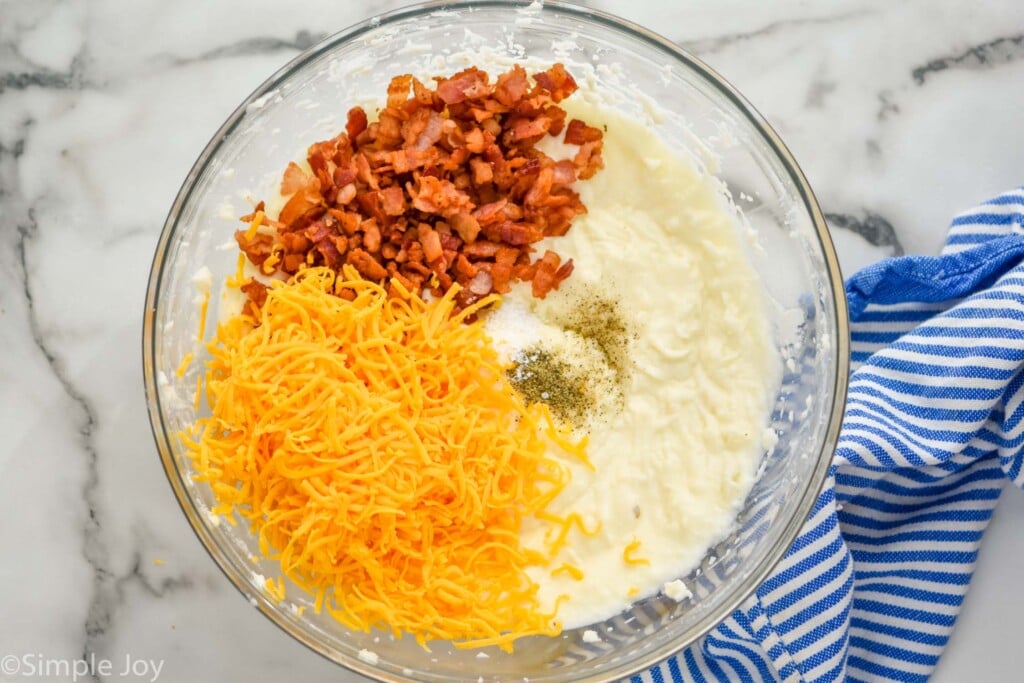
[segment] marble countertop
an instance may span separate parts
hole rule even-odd
[[[143,300],[153,250],[169,206],[195,157],[236,104],[282,64],[329,33],[402,3],[366,0],[230,1],[0,0],[0,349],[0,428],[6,443],[0,450],[0,654],[71,660],[94,653],[113,662],[113,681],[127,660],[162,662],[161,681],[354,681],[359,679],[304,649],[252,609],[209,559],[182,515],[160,466],[146,414],[139,354]],[[1018,1],[990,2],[868,0],[687,3],[633,0],[590,3],[656,29],[699,55],[733,82],[775,126],[804,168],[827,214],[845,273],[890,254],[937,252],[951,215],[1024,180],[1024,9]],[[933,680],[1018,681],[1024,594],[1015,586],[1024,557],[1024,494],[1008,488],[987,537],[962,617]]]

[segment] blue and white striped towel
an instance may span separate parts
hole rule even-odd
[[[1024,198],[1022,187],[991,200],[955,218],[941,256],[891,258],[858,272],[845,284],[851,316],[852,373],[843,427],[829,479],[798,539],[771,576],[744,605],[700,643],[632,680],[638,682],[745,680],[818,681],[925,680],[933,670],[950,635],[971,577],[983,534],[1006,480],[1024,488]]]

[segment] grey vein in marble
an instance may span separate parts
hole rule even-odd
[[[72,68],[64,73],[47,69],[41,69],[31,72],[6,72],[0,73],[0,95],[9,89],[22,90],[33,88],[58,89],[77,89],[85,86],[86,82],[83,76],[83,60],[77,56],[72,63]]]
[[[86,396],[69,379],[63,369],[61,362],[50,349],[38,322],[26,254],[29,243],[39,231],[33,209],[29,208],[17,227],[18,238],[15,247],[20,267],[21,285],[28,312],[28,325],[33,342],[46,361],[53,375],[67,396],[80,410],[80,446],[87,460],[87,473],[82,488],[82,498],[86,504],[88,513],[82,527],[82,552],[93,573],[81,655],[83,659],[98,651],[98,644],[110,625],[114,603],[113,576],[109,568],[109,554],[102,534],[97,491],[99,480],[97,465],[99,454],[92,441],[97,424],[97,413]]]
[[[991,68],[999,64],[1013,61],[1024,57],[1024,33],[1012,36],[1000,37],[984,43],[972,46],[957,54],[936,58],[923,65],[912,69],[911,76],[917,85],[923,85],[929,76],[937,72],[955,68],[966,69],[978,69]]]
[[[327,37],[328,33],[313,33],[302,29],[290,40],[266,36],[247,38],[234,43],[220,46],[204,52],[194,57],[181,57],[170,60],[174,65],[179,65],[228,57],[235,57],[260,54],[270,54],[280,51],[300,51],[308,49]]]
[[[865,211],[864,217],[860,218],[851,214],[835,213],[824,213],[825,217],[830,229],[838,228],[852,231],[873,246],[891,248],[891,255],[898,256],[903,255],[905,251],[898,238],[897,233],[892,224],[885,218],[870,211]]]
[[[859,11],[821,17],[784,19],[770,23],[754,30],[720,35],[712,37],[683,41],[682,45],[685,49],[701,56],[705,57],[726,48],[732,47],[739,43],[756,39],[773,37],[782,32],[793,28],[811,26],[826,26],[847,20],[865,14]]]

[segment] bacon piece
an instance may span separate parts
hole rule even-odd
[[[534,79],[537,84],[549,92],[554,102],[559,102],[575,92],[578,87],[576,82],[561,63],[556,63],[546,71],[535,74]]]
[[[354,183],[357,177],[354,169],[348,166],[344,167],[339,167],[334,170],[332,179],[333,183],[336,187],[342,187]]]
[[[520,253],[517,249],[503,246],[498,249],[493,267],[490,270],[493,291],[500,293],[507,293],[511,289],[510,284],[512,277],[512,269]]]
[[[373,281],[382,281],[387,275],[387,270],[367,252],[360,248],[351,249],[347,257],[347,262],[366,278]]]
[[[325,219],[320,219],[315,221],[303,230],[304,236],[312,243],[318,243],[327,238],[337,235],[337,231],[334,224],[329,222]]]
[[[602,140],[603,136],[602,130],[588,125],[578,119],[573,119],[569,123],[566,129],[564,140],[566,144],[579,145],[590,142],[596,142]]]
[[[434,102],[434,96],[433,92],[417,79],[413,77],[412,81],[414,100],[417,103],[422,106],[433,106]]]
[[[302,234],[298,233],[287,232],[280,235],[281,243],[286,253],[300,253],[304,254],[309,249],[312,244],[309,239]]]
[[[390,216],[400,216],[405,212],[406,208],[405,196],[401,187],[393,186],[379,191],[380,205],[384,214]]]
[[[552,183],[558,185],[567,185],[576,181],[576,172],[572,162],[568,160],[560,160],[553,165],[552,170]]]
[[[540,240],[544,235],[539,229],[530,224],[505,221],[497,226],[495,233],[499,241],[509,245],[518,246],[524,246]]]
[[[470,243],[474,242],[479,234],[481,229],[478,221],[472,214],[459,212],[448,217],[449,223],[465,243]]]
[[[497,80],[494,92],[495,99],[506,107],[512,107],[530,90],[526,71],[520,65],[516,65],[510,70],[500,75]]]
[[[344,261],[342,255],[347,249],[347,245],[342,243],[343,248],[339,248],[337,238],[338,237],[325,239],[317,243],[315,249],[321,255],[323,265],[327,266],[335,270],[339,270]]]
[[[377,144],[383,146],[391,146],[399,144],[402,139],[402,122],[399,117],[386,110],[379,115],[377,133],[376,131]]]
[[[488,90],[486,74],[475,67],[471,67],[447,79],[438,79],[436,91],[438,96],[445,104],[452,105],[486,94]]]
[[[408,74],[404,74],[393,77],[390,82],[387,89],[388,96],[387,103],[387,108],[396,108],[401,106],[407,98],[414,79],[412,75]]]
[[[508,203],[508,200],[504,198],[481,206],[473,212],[473,216],[481,226],[501,220],[504,216],[503,210]]]
[[[283,223],[287,224],[292,222],[297,218],[315,207],[322,205],[323,199],[318,190],[308,186],[298,191],[292,196],[281,210],[279,220]]]
[[[291,195],[310,184],[311,177],[306,173],[294,162],[289,162],[281,180],[280,189],[281,195],[286,196]]]
[[[250,278],[250,280],[239,288],[243,292],[247,295],[259,309],[263,306],[267,297],[267,286],[257,280]]]
[[[477,270],[467,284],[467,289],[472,293],[480,297],[485,296],[493,290],[493,279],[491,274],[485,270]]]
[[[470,166],[473,173],[473,184],[480,185],[493,181],[493,170],[490,164],[479,158],[474,158],[470,160]]]
[[[381,249],[381,233],[376,221],[373,219],[368,219],[360,225],[362,232],[362,245],[369,253],[375,253]]]
[[[574,164],[578,170],[578,177],[581,179],[587,179],[593,176],[596,172],[604,167],[603,158],[601,154],[602,143],[598,141],[596,142],[587,142],[582,145],[573,160]]]
[[[534,206],[543,204],[549,199],[554,179],[554,173],[551,167],[541,168],[536,178],[523,198],[524,205],[529,206]]]
[[[346,132],[350,140],[355,140],[367,127],[367,116],[364,110],[360,107],[354,107],[348,111],[347,115]]]
[[[261,200],[257,203],[252,212],[248,214],[241,217],[240,220],[242,222],[248,224],[255,218],[258,213],[265,211],[265,202]],[[266,217],[263,218],[266,220]]]
[[[416,112],[400,127],[406,148],[419,152],[423,152],[441,140],[443,119],[439,114],[431,109],[417,109]]]
[[[457,274],[460,278],[467,279],[475,277],[478,272],[478,268],[471,263],[465,255],[464,253],[459,253],[455,259],[455,269]]]
[[[433,262],[439,259],[443,256],[443,249],[438,232],[425,223],[421,223],[418,230],[420,243],[422,247],[424,257],[427,262]]]
[[[535,118],[528,118],[524,117],[516,118],[512,124],[509,133],[509,141],[519,143],[525,141],[534,141],[538,140],[548,132],[551,126],[551,119],[545,116],[540,116]]]
[[[412,196],[412,205],[417,209],[426,213],[438,214],[444,216],[473,210],[474,204],[466,193],[456,188],[451,181],[443,180],[430,176],[422,176],[419,181],[419,187],[409,192]]]
[[[557,288],[560,282],[572,272],[573,268],[571,259],[566,263],[566,267],[560,269],[561,258],[554,252],[548,250],[536,264],[536,268],[532,283],[532,295],[543,300],[551,290]]]
[[[491,258],[496,255],[500,247],[498,243],[485,240],[477,240],[471,244],[467,244],[462,251],[467,257],[480,259],[483,258]]]
[[[251,239],[247,238],[245,230],[239,230],[235,232],[235,239],[238,244],[240,249],[254,265],[260,268],[272,252],[273,238],[269,235],[258,233],[254,235]]]

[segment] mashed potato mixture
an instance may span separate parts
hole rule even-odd
[[[578,85],[561,64],[530,75],[519,65],[492,80],[476,68],[436,80],[436,91],[411,76],[396,76],[375,121],[359,107],[349,111],[345,132],[310,147],[308,157],[285,170],[278,195],[259,203],[235,236],[242,252],[221,296],[219,323],[200,388],[211,410],[184,438],[199,480],[209,482],[218,501],[213,513],[240,517],[317,613],[324,609],[349,628],[410,633],[419,641],[450,640],[460,647],[511,646],[515,638],[577,628],[609,618],[658,591],[677,601],[689,595],[681,581],[729,531],[756,475],[780,371],[761,286],[749,260],[738,219],[714,180],[665,145],[652,128],[590,98],[571,97]],[[265,588],[276,600],[289,600],[283,578],[265,580]]]
[[[573,102],[569,113],[605,128],[605,170],[577,188],[589,212],[577,218],[569,234],[556,238],[560,252],[577,264],[572,277],[544,300],[531,298],[527,288],[518,286],[486,323],[491,336],[525,385],[552,382],[547,398],[571,417],[582,417],[592,469],[574,463],[571,481],[549,510],[558,515],[579,514],[583,525],[573,529],[553,565],[577,568],[579,572],[530,569],[547,605],[566,595],[558,613],[567,629],[609,617],[698,565],[709,547],[726,535],[754,477],[762,452],[761,440],[780,372],[755,271],[745,256],[736,220],[725,208],[712,183],[668,150],[653,131],[613,111]],[[547,531],[534,524],[523,529],[527,545],[536,544]],[[557,384],[574,382],[587,388],[559,394]]]

